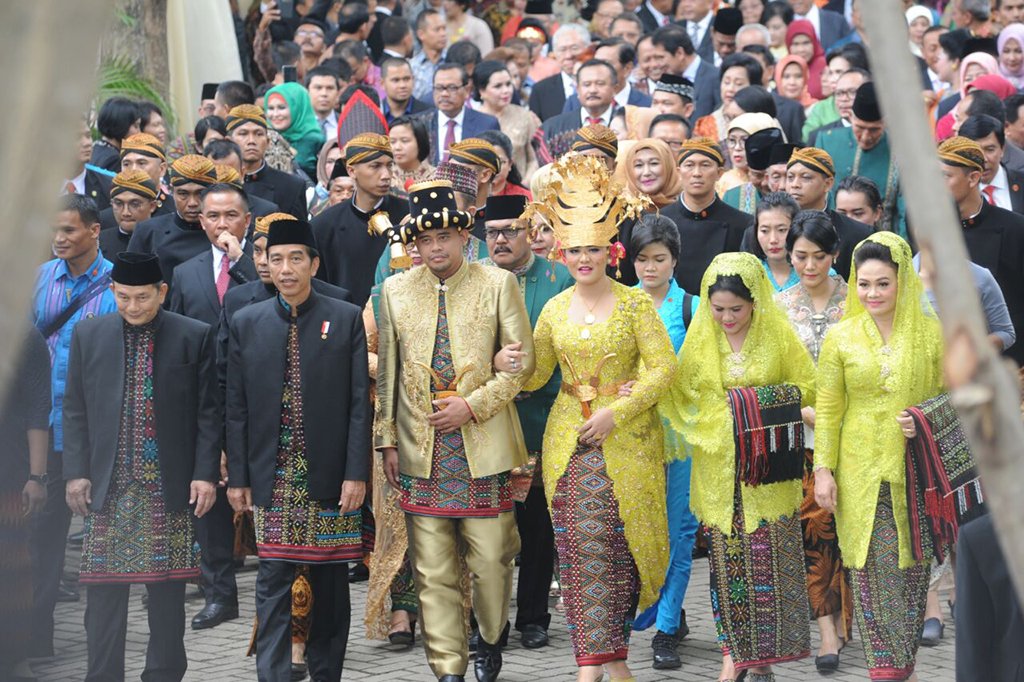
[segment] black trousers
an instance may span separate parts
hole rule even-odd
[[[88,671],[84,682],[121,682],[125,679],[124,662],[130,585],[88,585],[87,590],[87,606],[85,616],[85,624],[88,648]],[[188,666],[184,645],[185,617],[184,607],[185,581],[174,581],[148,584],[148,621],[150,633],[145,668],[141,678],[145,682],[181,682]]]
[[[200,565],[204,586],[206,602],[237,606],[238,601],[234,562],[234,534],[233,511],[227,499],[226,488],[218,487],[215,503],[208,513],[195,521],[196,537],[201,550]]]
[[[33,575],[33,610],[31,626],[31,656],[44,657],[53,655],[54,611],[59,586],[64,568],[67,539],[72,514],[66,503],[65,486],[62,467],[62,453],[51,449],[48,456],[47,469],[49,480],[47,487],[47,498],[44,508],[32,521],[30,545]]]
[[[520,565],[517,588],[517,612],[515,628],[520,631],[527,625],[535,624],[547,628],[551,619],[548,607],[548,600],[554,565],[554,543],[553,530],[543,486],[532,486],[524,503],[516,503],[516,519],[521,540]]]
[[[309,634],[305,649],[310,678],[319,682],[336,682],[341,679],[349,632],[351,615],[347,563],[334,564],[311,564],[309,574],[310,586],[314,597]],[[257,673],[259,682],[291,682],[291,590],[297,564],[291,562],[274,560],[260,560],[256,582],[256,608],[258,624],[256,638]]]

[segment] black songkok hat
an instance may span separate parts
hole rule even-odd
[[[343,159],[338,159],[335,164],[331,175],[328,181],[341,177],[349,177],[349,174],[347,170],[347,165]]]
[[[294,244],[306,246],[318,251],[316,241],[309,223],[303,220],[289,219],[279,219],[269,224],[266,251],[275,245]]]
[[[205,83],[202,85],[201,96],[201,100],[207,100],[214,99],[219,85],[219,83]]]
[[[151,254],[131,252],[120,252],[115,257],[111,274],[111,281],[128,286],[140,286],[158,284],[164,281],[157,256]]]
[[[725,35],[733,36],[737,34],[743,23],[742,14],[739,9],[732,7],[722,7],[715,15],[712,26],[713,30],[718,33]]]
[[[976,36],[971,36],[966,39],[960,58],[962,59],[972,53],[979,52],[986,53],[998,59],[999,55],[998,44],[996,38]]]
[[[772,146],[769,153],[769,167],[775,165],[788,164],[793,152],[798,149],[797,145],[790,143],[780,143]]]
[[[771,153],[774,146],[784,142],[783,132],[777,128],[768,128],[756,132],[748,136],[745,143],[747,161],[750,168],[757,171],[765,171],[771,164]]]
[[[518,219],[525,210],[527,203],[527,198],[522,195],[505,195],[503,196],[493,196],[488,198],[485,206],[484,217],[484,221]]]
[[[853,114],[859,119],[865,122],[877,122],[881,121],[882,117],[879,107],[875,86],[873,82],[869,81],[864,83],[857,89],[852,107]]]
[[[452,184],[443,180],[433,180],[415,184],[409,187],[410,213],[411,223],[416,229],[408,231],[407,238],[415,238],[416,234],[427,230],[449,228],[460,230],[469,230],[473,223],[473,216],[467,212],[458,209]]]

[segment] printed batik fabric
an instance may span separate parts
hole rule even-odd
[[[102,509],[86,516],[80,582],[87,584],[149,583],[173,580],[189,580],[198,577],[198,550],[189,509],[170,512],[166,511],[161,477],[154,408],[153,371],[155,324],[135,326],[124,323],[124,372],[125,380],[120,427],[112,481]]]
[[[357,561],[363,558],[362,516],[359,510],[342,515],[336,501],[311,500],[308,493],[308,462],[305,455],[299,346],[297,320],[293,316],[289,329],[286,366],[282,399],[280,432],[275,474],[270,507],[255,507],[254,516],[258,556],[262,560],[282,560],[300,563],[324,563]]]
[[[445,434],[436,429],[434,435],[430,478],[426,479],[400,474],[401,493],[400,506],[406,513],[430,516],[458,518],[491,517],[514,509],[508,472],[473,479],[469,468],[461,430]],[[446,309],[445,292],[441,289],[438,299],[438,320],[431,367],[435,383],[441,382],[444,386],[435,386],[435,393],[454,391],[453,385],[457,376],[452,356]]]

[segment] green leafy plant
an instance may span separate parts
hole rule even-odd
[[[97,109],[105,100],[115,96],[149,100],[161,109],[169,130],[175,130],[175,116],[172,107],[161,95],[153,83],[141,75],[136,64],[127,57],[112,55],[104,58],[99,65],[96,105]]]

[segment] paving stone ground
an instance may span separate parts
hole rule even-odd
[[[656,671],[651,668],[651,631],[633,634],[630,656],[630,667],[640,682],[652,682],[664,680],[716,681],[721,659],[715,636],[708,592],[708,561],[696,560],[685,604],[691,632],[680,648],[685,665],[678,671]],[[238,575],[241,617],[210,630],[185,632],[189,666],[185,681],[236,681],[256,679],[254,659],[245,657],[254,615],[255,561],[251,559]],[[367,583],[352,584],[353,623],[343,679],[370,682],[429,682],[432,677],[418,636],[415,648],[404,652],[392,651],[387,643],[367,640],[363,635],[362,619]],[[523,649],[514,631],[504,655],[502,682],[574,681],[576,670],[563,615],[554,611],[550,631],[551,645],[539,650]],[[33,663],[40,680],[48,682],[73,682],[85,679],[86,647],[83,620],[87,590],[83,590],[81,602],[57,604],[56,658]],[[775,667],[777,682],[820,680],[843,682],[868,679],[861,643],[857,638],[843,650],[840,672],[825,678],[816,673],[812,658]],[[130,604],[126,659],[126,680],[138,680],[142,671],[149,628],[140,598],[144,588],[133,586]],[[954,630],[951,620],[946,628],[944,641],[936,648],[922,648],[917,662],[920,682],[952,682],[954,678]],[[202,599],[190,587],[185,612],[189,619],[203,607]],[[68,571],[77,566],[77,553],[68,552]],[[812,627],[812,647],[818,645]],[[473,679],[471,666],[468,679]]]

